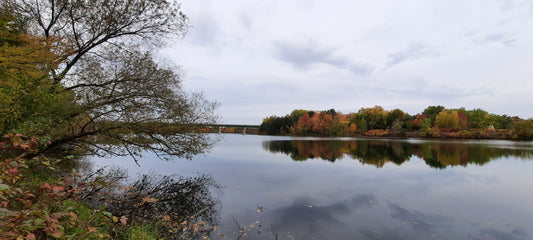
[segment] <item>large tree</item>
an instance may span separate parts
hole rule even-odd
[[[154,58],[153,51],[162,46],[167,40],[181,38],[188,31],[188,22],[186,17],[180,10],[180,5],[173,1],[157,0],[7,0],[5,6],[26,20],[28,33],[41,39],[54,56],[53,67],[49,69],[50,81],[75,95],[76,110],[69,114],[62,125],[49,133],[52,137],[50,147],[60,146],[66,144],[84,145],[89,144],[104,151],[135,156],[142,149],[150,149],[157,153],[189,157],[193,154],[200,152],[210,144],[205,135],[191,133],[191,128],[217,121],[213,113],[216,104],[205,100],[201,94],[190,94],[182,91],[179,73],[169,67],[162,67]],[[101,139],[108,139],[109,145],[94,144],[92,136],[97,136]],[[165,134],[164,127],[173,126],[177,134]]]

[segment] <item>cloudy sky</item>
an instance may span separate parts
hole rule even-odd
[[[218,113],[224,123],[260,124],[263,118],[272,115],[284,116],[294,109],[325,110],[333,108],[344,113],[356,112],[362,107],[382,106],[387,110],[398,108],[415,115],[430,105],[442,105],[448,108],[463,107],[468,109],[481,108],[491,113],[512,115],[527,118],[533,117],[533,20],[533,0],[378,0],[372,1],[348,0],[181,0],[183,10],[190,19],[192,27],[189,34],[182,40],[171,43],[163,52],[166,57],[182,67],[185,90],[204,92],[207,98],[221,103]]]

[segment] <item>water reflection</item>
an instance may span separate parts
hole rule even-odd
[[[339,229],[345,229],[349,227],[343,218],[354,214],[360,209],[371,208],[378,202],[372,194],[358,194],[349,199],[332,202],[325,205],[313,205],[313,200],[310,198],[304,198],[296,199],[293,203],[288,206],[282,207],[273,211],[273,221],[276,225],[276,229],[282,232],[290,232],[298,234],[298,239],[330,239],[334,236],[341,237],[338,235],[347,232]]]
[[[533,230],[530,226],[533,221],[533,193],[531,189],[533,162],[533,142],[487,141],[467,141],[451,142],[439,141],[294,138],[235,134],[224,136],[225,140],[218,143],[209,154],[197,157],[192,161],[162,161],[149,153],[144,153],[140,168],[127,158],[112,160],[115,164],[129,168],[130,176],[153,172],[162,175],[176,174],[193,178],[198,173],[207,174],[224,187],[224,195],[220,197],[220,220],[213,223],[218,229],[211,232],[207,239],[247,239],[251,240],[296,239],[359,239],[363,240],[390,239],[422,240],[427,239],[457,239],[461,240],[502,239],[520,240],[533,239]],[[92,158],[97,166],[111,163],[109,159]],[[311,158],[324,160],[306,161]],[[197,204],[197,211],[203,208]]]
[[[429,167],[443,169],[449,166],[466,166],[469,164],[483,165],[494,159],[510,156],[523,159],[531,159],[533,156],[533,149],[529,148],[522,148],[500,147],[491,145],[479,144],[468,144],[457,142],[429,142],[389,141],[355,140],[287,140],[283,141],[263,141],[263,148],[268,151],[274,153],[283,153],[290,156],[295,161],[305,161],[309,159],[319,158],[326,161],[334,162],[339,159],[347,157],[357,160],[364,164],[374,165],[379,168],[383,167],[386,163],[391,162],[398,165],[410,160],[414,156],[423,159]]]
[[[84,179],[77,181],[77,188],[83,189],[80,198],[97,209],[102,208],[116,216],[123,218],[130,224],[152,224],[157,223],[157,229],[158,235],[167,239],[202,239],[210,235],[219,223],[219,210],[221,206],[220,196],[221,186],[217,184],[213,178],[207,175],[201,175],[194,177],[171,176],[167,175],[163,176],[152,174],[144,174],[131,181],[124,170],[120,168],[109,168],[107,169],[99,169],[90,173],[86,173]],[[110,232],[111,236],[121,233]]]

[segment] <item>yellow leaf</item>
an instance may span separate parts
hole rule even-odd
[[[142,198],[142,200],[143,202],[154,203],[158,201],[158,199],[147,197],[146,197]]]

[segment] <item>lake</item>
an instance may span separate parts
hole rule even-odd
[[[130,157],[109,158],[89,157],[94,168],[110,165],[119,166],[126,169],[131,177],[146,173],[192,177],[204,174],[211,176],[222,188],[213,194],[220,200],[217,229],[210,234],[210,239],[412,239],[491,239],[520,240],[533,239],[533,142],[496,141],[492,140],[470,141],[357,139],[349,138],[311,138],[224,134],[219,142],[207,154],[196,156],[193,160],[177,159],[167,161],[159,159],[153,154],[144,153],[137,166]]]

